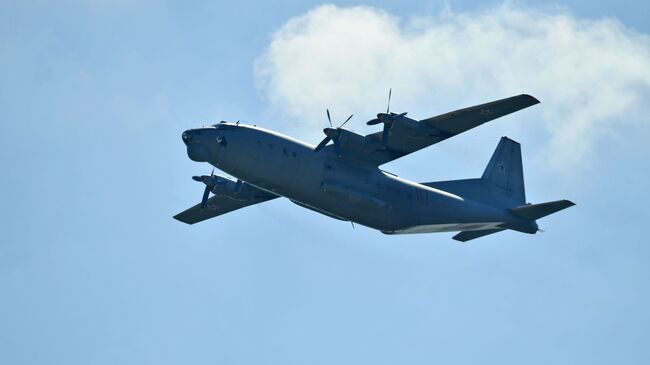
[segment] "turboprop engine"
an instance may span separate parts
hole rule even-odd
[[[245,182],[238,179],[235,181],[229,178],[217,175],[214,174],[214,168],[211,175],[192,176],[192,180],[206,184],[201,202],[201,208],[205,210],[210,192],[218,196],[223,196],[234,200],[247,201],[256,198],[256,194],[260,192],[260,190]]]

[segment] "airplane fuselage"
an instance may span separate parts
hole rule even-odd
[[[501,224],[521,220],[508,210],[476,202],[451,193],[406,180],[381,170],[375,166],[340,157],[331,145],[318,152],[314,152],[314,146],[276,132],[253,126],[240,124],[224,123],[187,132],[192,134],[191,140],[186,141],[189,157],[195,161],[208,162],[219,169],[258,188],[287,198],[299,205],[338,219],[352,221],[390,234],[493,229]]]

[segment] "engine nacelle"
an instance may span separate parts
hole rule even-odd
[[[395,120],[391,123],[390,132],[394,134],[412,137],[421,137],[427,134],[427,126],[422,123],[418,121],[404,116]]]
[[[241,180],[233,180],[229,178],[217,175],[214,175],[209,183],[211,192],[216,195],[223,196],[236,200],[246,201],[254,198],[260,191],[259,189]]]

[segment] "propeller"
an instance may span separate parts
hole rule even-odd
[[[214,174],[214,168],[213,168],[211,173],[209,176],[205,175],[199,176],[193,176],[192,179],[198,182],[202,182],[206,185],[203,194],[201,202],[201,208],[202,210],[206,208],[207,204],[208,197],[212,187],[214,184],[212,180],[213,180]]]
[[[201,211],[207,207],[207,201],[209,197],[210,192],[216,195],[219,192],[223,192],[223,189],[217,189],[218,186],[225,188],[230,180],[221,177],[217,175],[214,175],[214,167],[210,175],[193,176],[192,179],[198,182],[203,182],[206,186],[203,193],[200,206],[201,206]],[[237,179],[234,186],[233,191],[227,190],[230,193],[225,193],[228,195],[232,193],[231,197],[236,197],[242,190],[244,183],[241,179]]]
[[[387,112],[386,112],[388,115],[390,108],[390,104],[392,92],[392,88],[389,88],[389,94],[387,108]]]
[[[206,186],[203,193],[201,203],[201,210],[205,209],[207,206],[207,202],[209,195],[210,191],[218,184],[222,183],[219,178],[214,176],[214,167],[210,175],[193,176],[192,179],[198,182],[203,182]]]
[[[384,124],[383,128],[382,137],[382,144],[385,148],[387,145],[388,137],[388,133],[394,122],[407,114],[407,112],[402,113],[398,114],[390,112],[390,104],[392,93],[392,88],[390,88],[389,91],[387,110],[386,113],[378,113],[376,118],[371,120],[367,122],[367,125],[375,125],[380,123]]]
[[[330,141],[333,141],[337,155],[340,155],[340,145],[339,138],[341,134],[341,129],[354,115],[350,115],[338,128],[333,128],[329,111],[330,110],[326,109],[328,120],[330,127],[328,128],[324,128],[323,131],[326,136],[317,146],[314,151],[317,152],[324,148]]]

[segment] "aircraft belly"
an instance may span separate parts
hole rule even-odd
[[[499,226],[504,222],[479,222],[475,223],[456,223],[434,224],[421,225],[383,233],[392,234],[408,234],[427,233],[442,232],[465,231],[485,230],[502,228]]]
[[[384,211],[388,211],[392,210],[392,206],[384,200],[370,195],[365,192],[360,191],[349,188],[335,182],[329,181],[323,181],[321,184],[321,191],[338,197],[342,199],[347,203],[349,203],[359,207],[374,208]]]
[[[337,219],[352,221],[361,225],[380,230],[393,230],[405,226],[409,213],[402,205],[395,202],[386,200],[387,195],[370,189],[364,181],[363,175],[356,171],[346,171],[341,166],[337,166],[328,159],[306,159],[301,165],[299,173],[300,179],[289,185],[279,184],[280,177],[276,174],[261,176],[254,180],[247,181],[260,188],[288,198],[299,205]],[[330,169],[326,167],[331,164]]]

